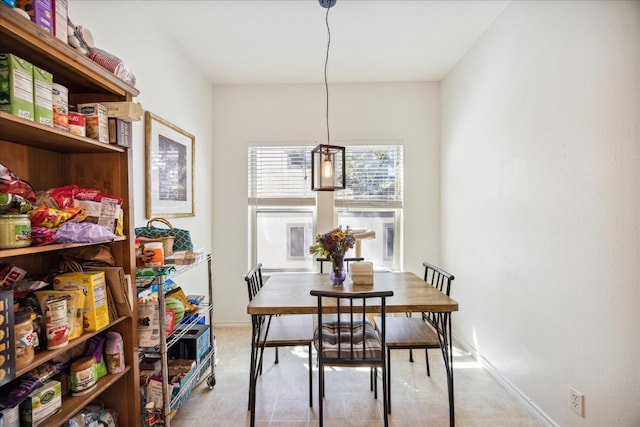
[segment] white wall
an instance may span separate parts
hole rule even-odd
[[[219,303],[214,316],[216,322],[247,323],[250,319],[246,313],[247,300],[245,283],[241,276],[248,271],[247,186],[247,148],[249,144],[279,142],[283,144],[317,143],[326,141],[324,85],[244,85],[240,86],[214,86],[213,166],[214,230],[213,251],[216,256],[214,273],[215,291]],[[401,140],[405,145],[405,199],[404,226],[405,230],[404,257],[404,269],[422,272],[422,261],[439,257],[440,244],[439,221],[439,168],[438,164],[439,120],[439,85],[435,83],[405,83],[401,84],[330,84],[330,127],[332,141],[351,142],[390,140]],[[325,209],[319,209],[319,233],[332,225]],[[318,203],[330,206],[330,198]],[[320,198],[331,194],[319,192]]]
[[[135,74],[137,79],[136,87],[141,93],[134,101],[142,103],[143,108],[165,119],[195,136],[196,217],[169,219],[175,227],[190,229],[196,247],[211,251],[212,221],[212,199],[211,190],[212,168],[212,103],[211,98],[212,88],[209,82],[191,66],[171,40],[167,39],[161,28],[156,28],[152,22],[139,18],[144,16],[144,2],[100,1],[86,1],[70,0],[69,5],[69,16],[75,24],[91,29],[96,46],[121,58]],[[134,214],[136,226],[145,226],[148,219],[145,214],[145,153],[144,120],[134,123],[133,142],[134,174],[133,182],[134,192]],[[177,283],[184,286],[190,294],[207,294],[205,267],[200,267],[175,279]]]
[[[442,82],[442,236],[444,265],[457,276],[451,295],[460,302],[460,310],[453,318],[456,335],[495,368],[503,378],[536,405],[559,426],[640,426],[640,370],[638,355],[640,348],[640,192],[640,2],[586,1],[529,1],[511,3],[478,43]],[[585,395],[585,419],[568,410],[568,389],[570,384]]]

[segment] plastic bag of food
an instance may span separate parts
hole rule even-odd
[[[5,166],[0,163],[0,192],[7,193],[16,194],[34,203],[36,199],[33,189],[29,183],[21,179]]]
[[[51,208],[60,209],[70,208],[74,206],[74,197],[75,193],[79,187],[74,184],[58,187],[43,191],[37,192],[37,196],[36,205],[41,206],[46,206]]]
[[[55,238],[56,242],[61,243],[96,243],[100,242],[113,241],[117,236],[105,228],[99,225],[86,222],[80,223],[66,222],[56,231]]]
[[[84,210],[80,207],[74,207],[62,209],[57,209],[44,206],[41,206],[29,212],[32,227],[45,227],[53,229],[56,229],[66,222],[72,219],[80,221],[84,216]]]
[[[24,214],[30,211],[33,207],[32,203],[23,197],[19,195],[10,193],[0,193],[0,214]]]

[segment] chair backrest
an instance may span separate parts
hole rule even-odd
[[[247,284],[248,293],[250,302],[261,289],[263,285],[263,281],[261,271],[262,264],[258,262],[245,276],[245,280]]]
[[[312,290],[310,294],[317,297],[318,317],[318,325],[316,341],[318,357],[322,359],[322,363],[342,365],[374,363],[384,363],[385,357],[385,338],[386,298],[393,296],[393,291],[350,292],[336,291]],[[377,332],[368,320],[366,315],[367,307],[376,307],[382,319]],[[326,312],[334,310],[341,314],[336,321],[334,315],[326,316]],[[333,320],[324,321],[323,316],[328,317]]]
[[[453,275],[438,267],[427,262],[423,262],[423,266],[425,267],[424,280],[448,296],[450,296],[451,283],[454,279]]]
[[[365,257],[347,257],[349,258],[344,258],[345,265],[346,267],[346,271],[349,271],[349,262],[351,262],[364,261]],[[320,267],[320,273],[323,273],[323,268],[324,262],[329,262],[332,260],[329,258],[320,257],[315,260],[319,263]]]
[[[441,268],[424,261],[423,266],[425,267],[424,280],[432,286],[449,296],[450,296],[451,284],[454,279],[454,276]],[[422,312],[422,318],[433,326],[440,333],[442,333],[444,327],[442,313],[426,312]]]

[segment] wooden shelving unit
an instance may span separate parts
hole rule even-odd
[[[132,154],[130,149],[102,143],[0,112],[0,161],[22,179],[27,181],[38,191],[70,184],[96,188],[105,193],[119,197],[123,200],[124,224],[124,235],[112,242],[104,242],[110,246],[116,266],[120,266],[135,278],[135,263],[133,231]],[[53,36],[19,15],[0,1],[0,52],[14,54],[52,73],[54,81],[69,88],[69,105],[82,102],[131,101],[140,93],[134,88],[83,56]],[[103,377],[92,392],[78,397],[64,396],[62,410],[46,421],[47,426],[61,426],[93,399],[101,399],[107,407],[117,411],[119,426],[140,426],[139,370],[138,365],[136,307],[133,303],[133,316],[120,316],[101,331],[86,333],[70,342],[64,349],[40,352],[30,365],[18,371],[18,376],[70,350],[82,348],[88,339],[105,330],[118,331],[124,338],[126,368],[124,372]],[[58,244],[47,246],[0,250],[1,263],[11,263],[33,274],[45,273],[55,269],[60,259],[56,254],[60,250],[87,245],[81,244]],[[130,296],[136,289],[129,289]]]

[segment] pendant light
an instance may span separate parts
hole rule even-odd
[[[329,9],[335,5],[336,0],[319,0],[320,5],[327,9],[326,16],[326,21],[328,38],[324,72],[324,79],[326,98],[326,112],[327,144],[321,144],[315,147],[312,151],[311,176],[311,189],[314,191],[330,191],[346,189],[346,170],[345,147],[330,144],[329,119],[329,97],[327,77],[327,68],[330,44],[330,30],[328,20]]]

